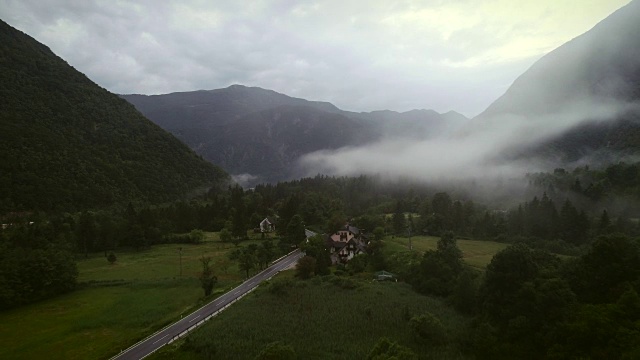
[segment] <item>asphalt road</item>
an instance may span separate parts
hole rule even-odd
[[[252,290],[263,281],[270,278],[279,272],[295,264],[299,258],[304,254],[298,249],[268,268],[250,278],[237,287],[217,298],[213,301],[187,316],[159,331],[113,357],[112,359],[125,360],[141,359],[149,355],[163,346],[171,342],[186,331],[203,323],[205,319],[221,310],[232,303],[239,297]]]

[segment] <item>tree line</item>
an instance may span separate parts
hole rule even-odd
[[[558,169],[554,172],[529,175],[529,194],[538,190],[541,194],[506,210],[491,209],[461,192],[446,192],[432,186],[399,180],[394,183],[382,182],[379,178],[363,176],[353,178],[319,176],[282,183],[260,185],[253,189],[244,189],[236,185],[222,191],[217,188],[191,200],[153,205],[130,204],[125,207],[82,211],[77,213],[9,213],[2,217],[2,223],[15,225],[0,231],[3,250],[2,287],[16,289],[21,281],[7,280],[16,277],[13,251],[48,251],[69,269],[75,268],[73,256],[85,256],[91,252],[110,252],[120,248],[139,249],[162,243],[198,243],[202,238],[202,231],[219,231],[223,240],[239,243],[267,216],[277,216],[277,235],[271,238],[273,248],[282,253],[303,239],[305,227],[320,233],[331,233],[348,221],[369,233],[372,240],[386,235],[403,236],[426,234],[438,236],[451,231],[457,236],[525,244],[533,248],[571,255],[582,255],[598,236],[616,233],[635,236],[640,233],[637,220],[632,218],[633,203],[627,199],[611,209],[603,209],[615,194],[634,193],[636,185],[633,181],[637,169],[636,165],[618,164],[603,170],[576,169],[573,173]],[[608,182],[606,201],[589,199],[578,192],[576,175],[585,183],[593,181]],[[47,291],[39,295],[34,289],[13,304],[22,303],[54,293]],[[256,269],[267,256],[252,249],[247,251]],[[63,277],[69,284],[57,288],[72,289],[76,277]],[[383,262],[378,256],[375,260],[379,266]],[[373,248],[380,244],[374,241]]]
[[[563,260],[547,251],[532,249],[522,243],[512,245],[495,255],[483,275],[461,264],[461,256],[451,236],[444,236],[438,244],[438,250],[427,252],[406,279],[418,290],[426,294],[446,297],[456,309],[474,317],[467,337],[460,340],[461,348],[483,359],[520,358],[527,359],[554,358],[558,359],[575,358],[637,358],[640,354],[640,261],[640,241],[618,233],[598,236],[584,255]]]

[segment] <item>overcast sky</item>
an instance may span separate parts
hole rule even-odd
[[[172,92],[222,88],[234,84],[263,87],[293,96],[314,100],[330,101],[340,108],[353,111],[431,109],[441,112],[454,110],[471,117],[478,114],[505,91],[514,79],[544,54],[588,30],[630,0],[521,0],[333,1],[213,1],[44,0],[0,0],[0,18],[50,47],[57,54],[98,84],[115,93],[159,94]]]

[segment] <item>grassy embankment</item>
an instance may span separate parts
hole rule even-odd
[[[225,274],[224,263],[228,252],[234,245],[219,243],[217,234],[207,233],[204,243],[197,245],[160,245],[137,252],[117,253],[117,263],[109,264],[102,253],[90,254],[89,258],[78,260],[80,289],[62,296],[0,313],[0,359],[94,359],[107,358],[169,323],[174,319],[198,306],[203,293],[197,278],[201,266],[199,259],[202,255],[212,257],[219,283],[214,290],[220,292],[240,282],[243,277],[234,263],[227,262],[229,266]],[[178,247],[182,247],[182,277],[180,277],[180,265]]]

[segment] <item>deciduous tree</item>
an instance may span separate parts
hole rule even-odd
[[[305,256],[298,260],[296,267],[296,276],[302,279],[307,279],[311,277],[315,270],[316,264],[316,259],[310,256]]]
[[[217,282],[217,276],[214,275],[211,265],[212,257],[206,257],[202,256],[200,260],[202,267],[202,271],[200,275],[200,279],[201,285],[204,291],[204,296],[208,296],[211,294],[214,287]]]

